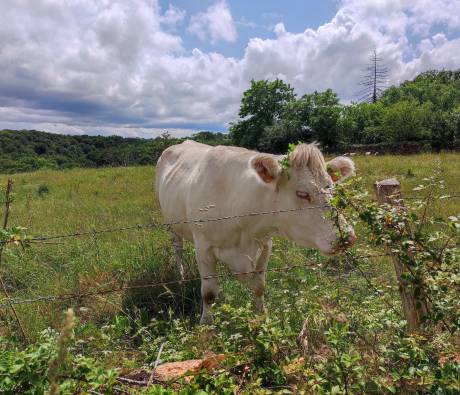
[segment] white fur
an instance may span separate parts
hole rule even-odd
[[[259,153],[236,147],[213,147],[192,141],[186,141],[164,151],[157,164],[156,190],[165,221],[213,218],[245,213],[277,210],[282,209],[315,207],[327,205],[330,197],[326,192],[331,183],[322,154],[315,145],[300,145],[290,156],[289,176],[281,169],[279,156]],[[303,246],[315,248],[326,254],[334,253],[333,244],[338,238],[332,221],[325,216],[328,208],[315,208],[300,211],[273,215],[261,215],[200,224],[182,224],[171,226],[175,240],[180,238],[192,241],[195,245],[197,262],[201,277],[216,275],[216,261],[221,259],[235,274],[249,271],[266,269],[272,246],[271,238],[275,235],[286,237]],[[218,292],[217,279],[203,279],[201,289],[203,300],[202,322],[211,322],[211,305]],[[265,285],[265,272],[237,276],[239,280],[246,282],[254,293],[258,310],[263,310],[263,296]],[[297,196],[307,192],[311,198],[311,202]],[[341,158],[338,163],[345,164]]]

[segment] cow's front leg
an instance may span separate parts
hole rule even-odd
[[[255,307],[256,311],[261,313],[265,311],[264,306],[265,277],[268,261],[271,251],[272,244],[271,240],[265,240],[263,241],[254,241],[238,250],[235,249],[219,251],[219,258],[226,263],[239,281],[246,284],[252,292],[254,296]]]
[[[201,280],[202,311],[200,322],[200,324],[212,324],[213,320],[212,313],[212,305],[217,297],[219,289],[218,288],[218,282],[216,276],[216,259],[210,248],[206,246],[200,246],[196,245],[196,257]]]
[[[257,313],[264,313],[265,311],[264,299],[265,285],[266,271],[268,266],[268,262],[272,247],[272,241],[268,240],[262,247],[262,251],[256,263],[255,272],[249,282],[249,286],[254,295],[255,308]]]
[[[185,276],[185,272],[183,260],[183,240],[180,236],[173,232],[171,232],[171,236],[173,244],[174,253],[174,257],[175,263],[180,274],[181,279],[184,280]]]

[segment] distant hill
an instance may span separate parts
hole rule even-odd
[[[185,139],[174,138],[166,133],[154,139],[126,138],[115,136],[91,136],[85,135],[75,136],[55,134],[32,130],[15,131],[11,130],[0,130],[0,173],[11,173],[29,171],[48,168],[53,169],[61,169],[75,167],[125,166],[154,164],[164,149],[173,144],[179,143]],[[230,144],[226,134],[203,131],[196,134],[190,138],[212,145],[223,144]]]

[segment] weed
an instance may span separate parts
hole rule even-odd
[[[47,194],[49,193],[49,187],[45,184],[40,184],[37,190],[37,192],[38,196],[43,197]]]

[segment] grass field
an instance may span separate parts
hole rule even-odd
[[[62,171],[43,171],[13,175],[14,187],[14,201],[9,225],[26,226],[30,235],[46,235],[63,234],[94,229],[103,229],[135,224],[144,224],[162,220],[154,194],[154,167],[133,167],[131,168],[77,169]],[[47,245],[36,245],[32,248],[5,258],[4,271],[11,284],[11,290],[16,297],[55,294],[86,290],[96,286],[134,279],[170,259],[171,249],[167,233],[162,229],[119,232],[94,237],[88,236],[63,240],[63,244]],[[354,158],[358,168],[357,176],[362,177],[369,192],[373,194],[372,186],[375,181],[395,176],[401,181],[404,195],[423,194],[411,190],[425,177],[430,176],[435,168],[440,167],[448,192],[459,192],[460,168],[460,154],[424,154],[411,156],[359,156]],[[54,325],[62,319],[57,312],[63,307],[44,304],[37,310],[37,306],[27,306],[25,311],[32,338],[37,330],[48,324]],[[436,213],[445,216],[458,214],[460,210],[460,199],[452,199],[441,202]],[[288,253],[289,249],[300,250],[286,241],[279,241],[280,246],[290,246],[283,253]],[[7,176],[0,176],[0,185],[6,185]]]
[[[199,356],[209,349],[211,343],[200,340],[200,331],[195,325],[199,309],[199,282],[178,286],[139,290],[133,293],[123,292],[62,302],[44,302],[16,306],[30,341],[38,340],[42,330],[48,326],[59,328],[62,322],[62,310],[73,307],[80,322],[80,335],[87,351],[101,356],[107,366],[126,367],[141,366],[155,358],[160,340],[169,342],[163,358],[172,360]],[[162,228],[109,233],[64,239],[55,244],[33,244],[29,249],[8,249],[3,256],[2,274],[12,297],[21,299],[45,295],[79,293],[121,285],[160,281],[178,278],[172,269],[172,251],[167,232]],[[130,167],[130,168],[76,169],[61,171],[43,171],[0,177],[0,185],[5,185],[8,177],[14,180],[14,197],[9,225],[25,226],[29,235],[52,235],[162,221],[154,195],[154,167]],[[374,316],[394,314],[385,307],[384,300],[399,308],[397,291],[390,263],[386,258],[363,262],[366,271],[379,287],[386,290],[385,298],[377,298],[359,275],[336,260],[322,258],[314,251],[300,248],[285,240],[276,240],[269,266],[274,267],[313,261],[310,267],[283,274],[269,272],[266,298],[271,319],[280,322],[281,338],[287,337],[286,347],[292,347],[304,319],[323,305],[331,306],[334,312],[362,320],[372,309]],[[395,176],[401,181],[404,195],[421,194],[411,190],[438,167],[448,192],[460,194],[460,154],[422,154],[410,156],[355,156],[358,172],[371,195],[373,182]],[[176,334],[180,331],[184,335],[169,339],[164,329],[162,338],[152,330],[147,337],[140,340],[127,333],[118,333],[114,342],[108,345],[98,335],[100,328],[120,326],[120,316],[128,320],[128,329],[148,327],[152,316],[161,317],[165,327]],[[234,309],[246,305],[248,292],[230,277],[222,282],[223,294],[219,297],[222,331],[236,331],[224,318],[230,313],[250,318],[250,312],[235,313]],[[432,214],[445,217],[460,214],[460,199],[441,200]],[[2,336],[18,337],[17,328],[10,314],[4,309],[0,312]],[[196,275],[192,245],[187,245],[186,252],[189,275]],[[103,354],[108,347],[112,352]]]

